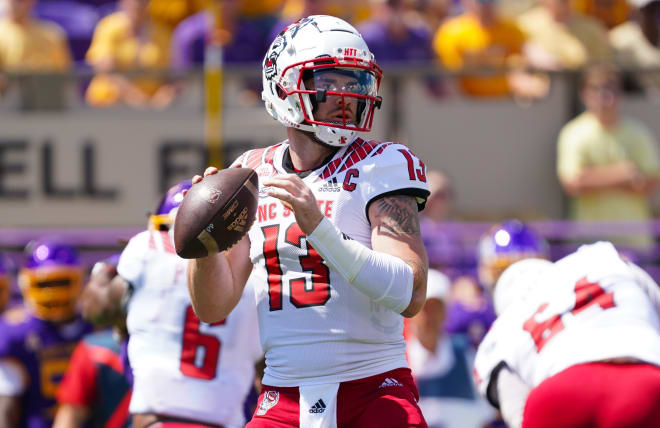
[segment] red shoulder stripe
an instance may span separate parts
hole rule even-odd
[[[366,158],[374,149],[379,143],[372,141],[368,141],[370,142],[365,142],[355,149],[348,159],[341,168],[339,172],[342,172],[356,163]]]
[[[358,147],[365,141],[358,137],[347,149],[343,156],[340,158],[335,159],[335,160],[328,164],[324,170],[319,177],[321,179],[326,179],[332,175],[336,171],[337,167],[353,153],[356,149]]]
[[[264,163],[267,163],[273,165],[273,164],[275,153],[278,147],[281,146],[281,142],[277,144],[266,149],[268,150],[264,157]]]
[[[151,232],[149,234],[149,248],[155,250],[156,248],[154,236],[154,234],[155,233]]]
[[[255,149],[250,152],[245,166],[246,167],[254,169],[259,165],[261,164],[261,161],[262,155],[266,149],[267,148],[262,148],[258,149]]]
[[[164,231],[160,232],[164,248],[164,250],[168,253],[170,253],[175,254],[176,252],[172,241],[170,236],[168,232]]]
[[[380,155],[387,146],[394,144],[398,144],[393,142],[392,142],[388,142],[383,144],[371,155],[372,157],[375,156]]]

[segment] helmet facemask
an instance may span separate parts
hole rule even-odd
[[[362,37],[351,25],[336,17],[317,15],[305,18],[292,24],[276,37],[269,49],[263,62],[263,97],[268,113],[285,126],[313,133],[317,140],[327,145],[340,147],[351,143],[359,132],[371,131],[375,108],[380,107],[382,100],[378,95],[382,73]]]
[[[19,277],[19,284],[25,301],[32,309],[37,317],[44,320],[55,322],[61,322],[74,318],[76,311],[76,307],[81,290],[83,273],[81,268],[73,266],[46,266],[32,269],[26,268],[20,270]]]
[[[361,64],[356,60],[347,65],[336,58],[329,59],[324,57],[292,65],[288,68],[298,67],[295,85],[289,90],[281,88],[287,97],[295,97],[302,107],[303,121],[298,128],[314,133],[317,138],[327,145],[342,146],[350,143],[357,133],[371,131],[375,109],[380,108],[382,100],[377,94],[381,75],[374,63],[370,66]]]

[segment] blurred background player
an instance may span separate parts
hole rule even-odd
[[[554,263],[541,259],[526,259],[513,264],[502,274],[494,290],[498,318],[480,346],[475,363],[475,373],[480,390],[494,406],[500,408],[510,428],[603,428],[608,427],[657,428],[660,418],[660,288],[642,269],[620,257],[614,246],[607,241],[580,247],[577,251]]]
[[[74,348],[79,340],[92,329],[83,321],[76,310],[83,279],[83,272],[76,250],[65,243],[52,239],[41,239],[31,242],[26,248],[23,266],[19,273],[19,285],[24,297],[25,307],[18,307],[6,312],[0,321],[0,427],[50,428],[52,424],[55,411],[55,396],[59,382],[67,368]]]
[[[466,335],[475,349],[496,317],[492,304],[492,296],[493,286],[501,273],[512,263],[523,258],[530,257],[549,258],[549,247],[546,241],[530,227],[518,220],[508,220],[491,227],[479,240],[477,247],[477,272],[478,280],[470,275],[463,275],[455,280],[452,287],[451,303],[448,309],[447,330],[450,334],[462,334]]]
[[[131,394],[131,388],[125,373],[126,368],[121,358],[121,344],[127,337],[125,330],[125,318],[121,309],[121,295],[112,284],[117,276],[116,266],[119,259],[119,253],[94,264],[90,278],[84,289],[81,298],[82,313],[84,318],[100,327],[111,327],[87,335],[79,342],[74,351],[68,368],[59,386],[57,394],[58,408],[53,428],[80,428],[84,427],[103,428],[130,428],[130,416],[128,410]],[[99,311],[99,303],[107,305],[108,310]]]
[[[155,214],[150,217],[149,229],[133,237],[121,255],[117,269],[129,295],[126,323],[129,335],[128,354],[133,376],[133,393],[130,404],[134,428],[143,428],[154,425],[160,428],[173,427],[214,427],[237,428],[245,425],[243,405],[252,388],[255,377],[255,362],[262,357],[253,291],[248,286],[237,307],[226,318],[214,324],[201,323],[192,308],[186,285],[186,273],[187,261],[178,257],[174,249],[172,231],[174,215],[183,198],[183,190],[191,187],[189,179],[172,187],[163,198]]]
[[[430,427],[457,428],[482,428],[487,423],[495,419],[495,413],[479,395],[474,384],[472,373],[475,350],[471,345],[465,335],[458,334],[450,335],[445,329],[445,325],[451,285],[448,278],[437,270],[429,269],[427,287],[427,296],[425,304],[421,311],[411,319],[411,333],[408,337],[407,350],[408,360],[420,394],[419,404]]]

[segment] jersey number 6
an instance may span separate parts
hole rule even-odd
[[[221,345],[220,340],[214,335],[201,333],[200,328],[201,322],[194,312],[193,308],[190,304],[186,309],[180,366],[180,370],[185,376],[190,377],[207,380],[215,379]],[[203,359],[201,363],[197,361],[200,348]],[[225,323],[225,319],[212,325],[220,325]]]

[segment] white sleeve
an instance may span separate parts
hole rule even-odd
[[[526,401],[531,388],[514,372],[507,367],[502,367],[497,374],[497,392],[500,409],[503,418],[509,428],[521,428]]]
[[[390,194],[406,194],[416,197],[420,211],[424,205],[429,193],[425,164],[404,145],[397,143],[382,143],[365,159],[360,162],[362,166],[360,172],[366,175],[364,180],[361,179],[360,188],[361,195],[366,204],[366,214],[371,203],[378,198]]]
[[[7,359],[0,360],[0,395],[7,396],[21,396],[27,387],[27,382],[26,373],[22,366],[18,362]]]
[[[140,278],[142,277],[146,260],[146,254],[149,247],[150,237],[151,232],[147,231],[143,231],[132,238],[122,252],[118,263],[117,270],[118,274],[132,285],[137,286],[140,282]]]
[[[640,267],[630,262],[626,262],[634,274],[638,284],[646,293],[653,305],[659,318],[660,316],[660,287],[647,272]]]
[[[497,373],[502,367],[507,367],[507,349],[506,336],[504,335],[502,317],[495,321],[486,335],[479,345],[475,358],[473,371],[477,388],[480,394],[488,400],[494,407],[498,408],[499,404],[496,395],[496,386],[495,382]]]

